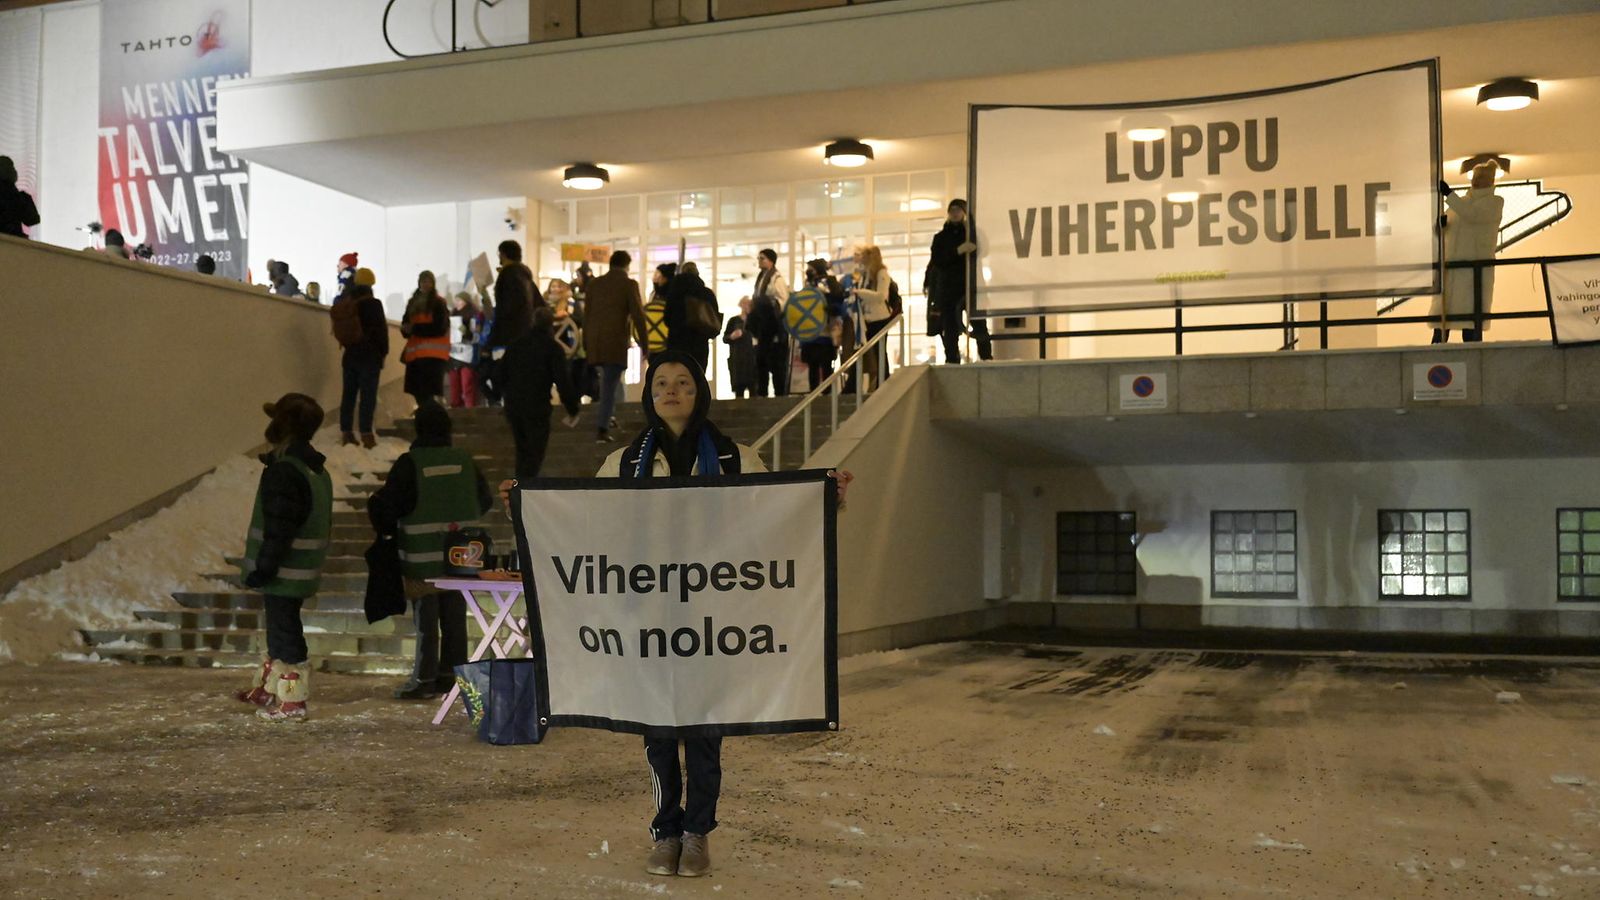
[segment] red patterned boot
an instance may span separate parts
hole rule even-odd
[[[273,661],[269,656],[256,672],[253,682],[249,688],[235,692],[234,696],[236,700],[260,707],[266,707],[273,702],[274,696],[272,684],[275,680],[273,676]]]
[[[308,682],[309,668],[306,664],[292,665],[281,663],[276,664],[280,671],[274,691],[276,703],[266,708],[257,710],[257,716],[267,721],[303,721],[307,716]]]

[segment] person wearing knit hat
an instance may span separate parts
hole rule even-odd
[[[303,720],[307,715],[310,667],[300,612],[305,599],[316,594],[328,552],[332,521],[332,486],[323,455],[310,444],[325,415],[315,398],[292,392],[262,406],[270,421],[264,433],[271,449],[260,457],[265,467],[260,479],[240,570],[245,587],[263,593],[268,654],[250,686],[235,695],[236,699],[257,707],[257,716],[270,721]]]
[[[389,352],[389,329],[384,308],[374,295],[375,276],[370,268],[358,268],[349,287],[336,299],[331,315],[335,322],[335,331],[344,347],[342,359],[343,385],[340,408],[341,445],[353,445],[357,443],[354,427],[357,423],[358,403],[362,445],[368,449],[376,447],[376,436],[373,426],[380,373]],[[359,336],[343,337],[339,329],[340,323],[349,324],[352,318],[358,324]]]

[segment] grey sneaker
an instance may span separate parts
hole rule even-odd
[[[709,873],[711,865],[707,835],[686,833],[682,837],[682,852],[678,860],[676,874],[685,877],[697,877]]]
[[[679,838],[674,837],[655,841],[647,862],[646,872],[656,875],[674,875],[678,873],[682,843]]]

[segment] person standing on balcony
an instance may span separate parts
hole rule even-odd
[[[324,419],[324,411],[312,397],[292,392],[262,407],[270,420],[264,436],[273,449],[260,457],[265,468],[261,475],[240,570],[245,587],[263,594],[268,655],[250,687],[235,694],[237,700],[259,707],[257,716],[272,721],[303,720],[307,714],[310,667],[300,612],[305,599],[316,594],[329,547],[332,522],[332,482],[324,466],[325,456],[312,448],[311,441]]]
[[[19,175],[10,156],[0,156],[0,233],[27,239],[28,235],[24,229],[39,225],[40,217],[32,195],[17,188]]]
[[[430,699],[450,689],[454,682],[454,667],[468,662],[465,601],[456,591],[438,591],[427,581],[445,574],[444,543],[453,527],[476,522],[494,503],[488,485],[469,452],[452,446],[452,424],[447,410],[430,401],[418,408],[414,419],[416,437],[407,453],[396,459],[383,486],[368,499],[368,516],[377,534],[398,537],[405,594],[412,604],[417,643],[411,678],[393,694],[398,699]]]
[[[888,325],[895,314],[891,307],[891,299],[896,293],[890,272],[884,264],[880,248],[873,244],[859,249],[855,255],[856,272],[854,276],[856,303],[865,324],[865,340],[869,341]],[[862,358],[863,368],[870,389],[875,390],[883,377],[888,375],[884,345],[880,342]]]
[[[1457,196],[1445,182],[1440,181],[1440,190],[1449,211],[1449,220],[1445,229],[1444,252],[1446,262],[1469,260],[1492,260],[1497,252],[1504,198],[1496,195],[1494,187],[1496,164],[1488,161],[1472,169],[1470,187],[1464,196]],[[1433,333],[1432,343],[1446,343],[1450,329],[1461,329],[1463,342],[1479,342],[1489,323],[1483,321],[1481,329],[1475,317],[1475,277],[1473,267],[1446,268],[1442,295],[1435,298],[1430,314],[1441,322]],[[1481,312],[1488,315],[1491,307],[1495,270],[1494,266],[1484,266],[1481,277]]]
[[[752,309],[746,324],[757,341],[757,364],[755,396],[765,397],[770,383],[773,397],[787,396],[791,371],[791,350],[788,332],[784,325],[784,306],[791,292],[777,265],[777,253],[772,249],[762,249],[758,256],[758,273],[752,298]]]
[[[435,276],[430,270],[419,273],[417,287],[409,301],[401,325],[402,334],[408,338],[401,357],[405,366],[404,391],[413,397],[419,406],[429,402],[439,402],[445,396],[445,385],[450,357],[450,314],[444,300],[437,290]]]
[[[964,319],[968,278],[967,266],[973,258],[978,245],[970,238],[967,222],[967,201],[958,198],[951,201],[947,209],[947,219],[942,229],[934,236],[930,250],[930,260],[926,270],[924,287],[934,310],[938,313],[946,364],[959,364],[961,360],[960,339],[967,333]],[[976,342],[979,359],[992,359],[992,345],[984,320],[973,319],[971,332]]]
[[[598,381],[596,412],[596,441],[601,444],[615,440],[612,432],[617,426],[615,412],[623,374],[627,365],[630,336],[643,348],[647,346],[646,324],[639,285],[627,272],[632,261],[630,253],[619,250],[611,253],[608,272],[591,280],[587,292],[585,327],[582,337],[585,356]]]

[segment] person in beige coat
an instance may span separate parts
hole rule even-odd
[[[621,378],[626,367],[630,335],[642,347],[647,347],[647,333],[639,285],[628,274],[632,256],[624,251],[615,251],[611,257],[607,273],[591,280],[588,287],[583,336],[584,351],[588,364],[597,370],[599,394],[597,406],[597,442],[609,442],[615,439],[611,433],[616,426],[614,415]]]
[[[1441,186],[1450,213],[1445,232],[1445,262],[1493,259],[1497,250],[1504,198],[1496,195],[1494,188],[1496,165],[1490,161],[1472,169],[1471,186],[1465,195],[1457,195]],[[1480,330],[1474,318],[1474,272],[1472,267],[1454,267],[1445,269],[1443,294],[1435,299],[1430,315],[1441,323],[1433,332],[1432,343],[1445,343],[1451,329],[1461,329],[1464,342],[1481,341],[1487,321]],[[1493,266],[1482,269],[1482,313],[1490,313],[1495,275]]]

